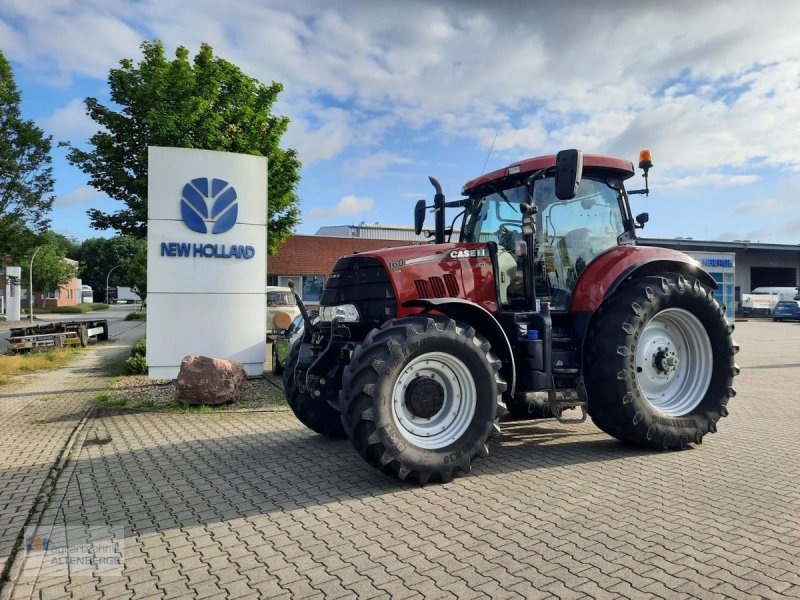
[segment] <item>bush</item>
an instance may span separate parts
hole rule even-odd
[[[131,349],[131,356],[125,361],[124,370],[125,374],[130,375],[134,375],[147,374],[146,355],[146,339],[142,339],[134,344]]]
[[[142,339],[137,342],[132,346],[131,351],[131,356],[146,356],[146,339]]]
[[[126,360],[124,370],[127,375],[136,375],[147,374],[146,356],[142,355],[133,355]]]
[[[133,312],[127,314],[124,319],[126,321],[142,320],[146,320],[146,312]]]

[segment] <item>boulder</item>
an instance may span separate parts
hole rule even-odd
[[[242,385],[246,378],[246,373],[241,363],[212,357],[196,355],[188,355],[182,360],[177,381],[177,399],[192,405],[218,405],[232,403],[239,398]]]

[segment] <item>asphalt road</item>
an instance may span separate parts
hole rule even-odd
[[[46,322],[63,321],[81,321],[105,319],[109,322],[109,334],[111,338],[131,329],[138,326],[144,328],[144,322],[140,321],[124,321],[125,316],[137,309],[132,305],[112,305],[108,309],[82,314],[51,314],[35,315],[34,324],[41,324]],[[0,351],[4,351],[7,347],[7,341],[10,336],[8,328],[0,330]]]

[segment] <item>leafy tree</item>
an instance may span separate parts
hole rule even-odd
[[[22,275],[22,285],[27,288],[27,284],[29,280],[30,258],[35,253],[33,264],[33,290],[42,293],[42,298],[49,292],[57,290],[60,286],[65,285],[77,274],[75,267],[65,260],[65,252],[55,243],[47,243],[40,246],[38,250],[30,253],[22,263],[23,268]]]
[[[225,151],[266,156],[268,160],[268,228],[270,252],[274,253],[299,220],[298,199],[296,195],[300,164],[295,150],[279,148],[279,143],[288,126],[288,117],[272,115],[272,108],[283,85],[275,82],[265,85],[246,75],[235,65],[214,55],[211,47],[204,43],[191,63],[187,48],[178,47],[175,60],[166,60],[162,43],[156,40],[142,43],[143,59],[137,66],[131,59],[122,59],[120,68],[110,70],[111,100],[122,110],[100,104],[95,98],[86,98],[87,114],[105,129],[91,136],[89,151],[71,147],[68,160],[89,175],[92,186],[127,206],[111,215],[94,208],[88,212],[93,227],[99,229],[113,228],[123,234],[144,237],[146,233],[147,209],[147,146],[154,145]]]
[[[15,249],[14,243],[20,235],[25,236],[24,229],[44,231],[49,222],[46,216],[52,207],[54,199],[53,193],[52,159],[50,155],[52,139],[31,121],[22,119],[20,109],[20,95],[16,86],[11,68],[4,56],[0,51],[0,256],[10,255]]]
[[[139,250],[145,248],[145,241],[129,236],[117,236],[109,239],[103,238],[91,238],[84,241],[81,245],[78,253],[79,271],[83,284],[91,286],[98,298],[104,297],[107,277],[110,286],[125,286],[132,285],[126,274],[129,264]]]
[[[145,301],[147,292],[147,250],[144,244],[138,250],[129,263],[126,272],[126,277],[131,286],[136,286],[139,291],[138,293],[143,302]]]

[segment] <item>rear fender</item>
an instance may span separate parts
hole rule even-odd
[[[615,293],[618,288],[627,280],[635,277],[656,276],[665,273],[676,273],[697,278],[705,285],[713,289],[717,289],[717,283],[708,272],[701,268],[696,260],[681,252],[667,248],[632,246],[622,246],[608,250],[590,263],[581,275],[573,292],[570,308],[573,338],[581,350],[580,362],[582,363],[583,342],[594,315],[603,302]]]
[[[515,385],[515,365],[511,345],[500,324],[491,313],[484,308],[472,302],[457,298],[414,299],[403,303],[403,307],[419,307],[426,311],[435,311],[471,326],[490,342],[493,350],[502,363],[501,372],[508,385],[508,391],[513,394]]]

